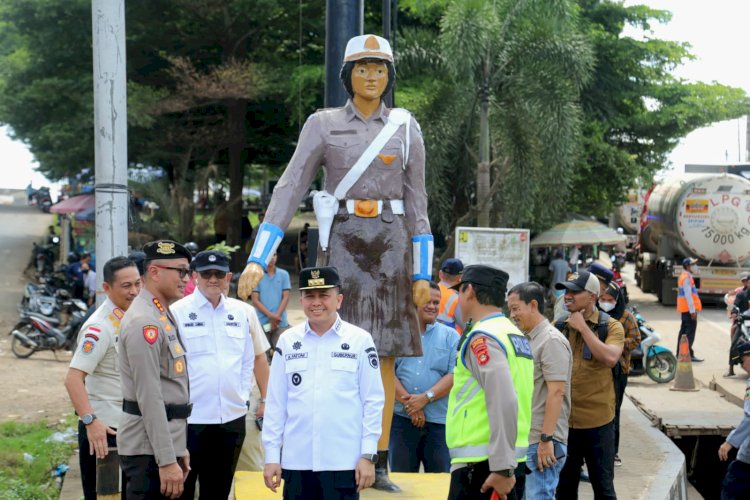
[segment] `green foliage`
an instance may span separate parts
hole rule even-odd
[[[55,432],[71,425],[70,421],[63,426],[51,427],[44,421],[30,423],[7,422],[0,425],[0,498],[5,499],[23,500],[56,499],[59,495],[53,472],[57,465],[67,463],[77,444],[60,442],[50,439]],[[30,461],[24,458],[24,452],[33,457]]]
[[[579,0],[583,28],[594,47],[596,58],[594,76],[581,95],[585,123],[581,152],[577,159],[572,179],[573,191],[568,208],[574,212],[603,216],[611,212],[613,206],[624,200],[628,190],[638,185],[648,185],[656,172],[666,166],[668,155],[682,137],[713,122],[739,117],[750,112],[750,102],[744,91],[716,83],[686,82],[673,76],[672,71],[684,62],[693,58],[686,43],[647,38],[641,41],[622,34],[626,24],[649,30],[652,23],[669,21],[672,14],[642,5],[626,6],[619,2],[595,0]]]

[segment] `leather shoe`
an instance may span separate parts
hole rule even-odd
[[[700,358],[698,358],[694,356],[692,356],[691,359],[692,362],[703,362],[704,360]]]

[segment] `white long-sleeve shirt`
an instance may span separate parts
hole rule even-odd
[[[215,309],[197,287],[194,293],[172,304],[170,310],[176,319],[186,352],[190,387],[190,400],[193,405],[192,413],[188,420],[188,424],[217,424],[229,422],[245,416],[252,386],[255,351],[251,335],[252,321],[256,322],[255,329],[259,328],[256,318],[248,318],[247,309],[222,297]]]
[[[312,331],[307,322],[287,330],[279,339],[272,362],[262,436],[266,463],[280,463],[284,469],[322,471],[353,470],[362,454],[373,454],[377,452],[377,443],[380,436],[384,396],[378,357],[371,335],[364,330],[337,318],[332,328],[321,336]]]

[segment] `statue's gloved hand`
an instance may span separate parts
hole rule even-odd
[[[248,262],[239,279],[238,288],[238,296],[243,300],[247,300],[247,299],[263,277],[264,273],[262,266],[260,264],[253,262]]]
[[[412,286],[413,297],[413,301],[417,308],[423,307],[430,299],[430,292],[429,281],[421,279],[415,281]]]

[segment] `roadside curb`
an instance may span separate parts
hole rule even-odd
[[[732,403],[741,408],[743,408],[744,400],[728,389],[722,385],[714,378],[709,382],[708,387],[722,395],[728,402]]]
[[[653,453],[661,453],[663,457],[660,467],[654,472],[654,476],[659,479],[650,482],[640,498],[653,499],[688,500],[688,484],[686,472],[686,462],[685,457],[681,451],[667,436],[654,426],[648,418],[627,396],[622,407],[622,412],[627,414],[628,418],[649,437],[649,446]]]

